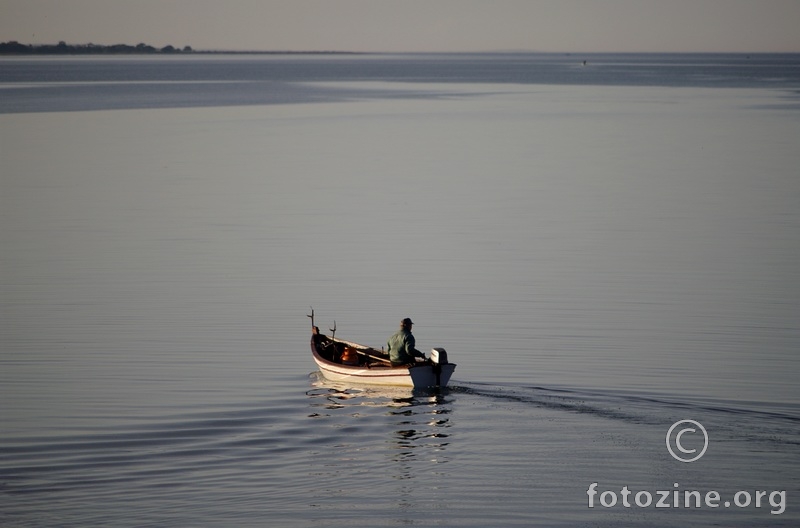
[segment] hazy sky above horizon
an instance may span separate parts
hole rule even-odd
[[[15,40],[24,43],[55,43],[136,44],[142,42],[159,47],[169,45],[218,50],[299,50],[417,52],[422,51],[484,51],[515,50],[552,52],[603,51],[640,52],[800,52],[800,0],[279,0],[0,0],[0,42]]]

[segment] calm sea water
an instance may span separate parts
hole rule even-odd
[[[800,521],[800,207],[800,98],[800,57],[789,55],[503,55],[274,56],[242,57],[0,59],[0,526],[796,526]],[[308,346],[310,305],[323,329],[336,324],[338,336],[380,347],[404,316],[413,317],[419,348],[445,347],[458,366],[450,388],[439,393],[336,385],[319,380]],[[685,418],[701,422],[708,434],[707,452],[696,462],[680,463],[669,454],[665,440],[670,425]],[[717,505],[655,507],[659,490],[720,492]],[[700,435],[685,433],[682,446],[700,451]],[[637,491],[652,494],[652,505],[636,506]],[[600,494],[614,491],[615,506],[604,507]],[[597,482],[593,508],[586,490]]]

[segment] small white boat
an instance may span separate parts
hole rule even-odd
[[[441,348],[432,349],[430,358],[424,361],[418,360],[416,364],[395,366],[391,364],[387,352],[356,343],[335,338],[335,324],[330,337],[322,334],[314,324],[312,309],[312,334],[310,344],[313,358],[325,379],[336,382],[349,382],[361,384],[410,387],[417,388],[446,387],[457,365],[447,362],[447,352]]]

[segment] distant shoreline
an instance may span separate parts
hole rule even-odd
[[[136,45],[120,44],[109,45],[83,44],[68,44],[62,41],[57,44],[23,44],[16,41],[0,42],[0,55],[149,55],[222,55],[293,54],[298,55],[325,54],[330,55],[339,54],[352,55],[359,54],[359,52],[338,51],[236,51],[214,50],[195,50],[188,46],[177,48],[170,45],[160,48],[142,43]]]
[[[742,51],[720,52],[697,51],[689,52],[673,52],[669,51],[657,52],[619,52],[609,51],[595,52],[512,50],[444,52],[391,52],[369,51],[307,50],[196,50],[189,46],[179,48],[169,45],[159,48],[143,43],[135,45],[124,44],[100,45],[91,43],[85,44],[68,44],[62,41],[57,44],[23,44],[16,41],[0,42],[0,56],[41,56],[150,55],[361,55],[414,53],[419,54],[449,54],[453,55],[470,54],[498,54],[513,53],[574,56],[615,55],[729,55],[753,57],[773,55],[783,56],[800,54],[800,52],[750,52]]]

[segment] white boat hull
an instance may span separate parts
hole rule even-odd
[[[437,387],[442,387],[446,386],[455,369],[455,364],[448,364],[436,366],[430,365],[422,365],[410,367],[370,368],[356,367],[336,364],[324,360],[315,355],[315,361],[325,379],[336,382],[348,382],[375,385],[412,387],[416,388]],[[436,368],[440,369],[437,379]]]

